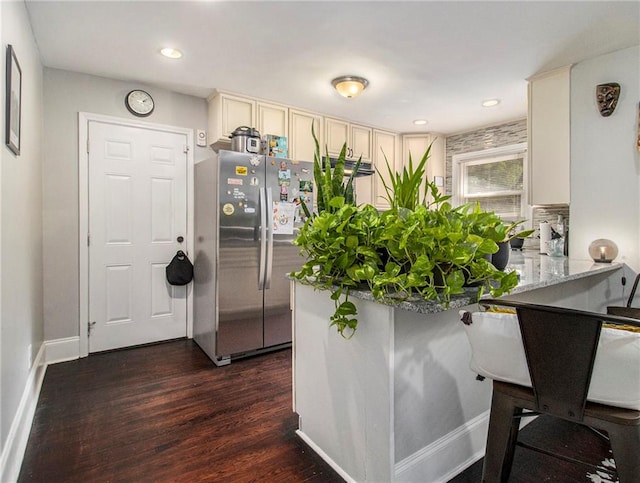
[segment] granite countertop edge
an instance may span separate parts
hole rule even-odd
[[[477,288],[466,288],[464,294],[452,295],[448,308],[437,301],[431,300],[423,300],[417,297],[399,301],[389,299],[382,301],[375,299],[372,293],[368,290],[350,289],[350,297],[394,307],[404,310],[426,314],[433,314],[453,309],[458,309],[473,304],[477,302]],[[560,259],[566,264],[572,264],[585,267],[574,269],[576,273],[553,275],[548,275],[547,279],[530,282],[520,283],[505,296],[513,295],[580,279],[598,274],[614,271],[623,267],[622,263],[611,263],[603,264],[582,260]],[[491,298],[490,294],[486,293],[482,298]],[[507,267],[507,270],[516,269],[513,267]],[[529,257],[538,260],[537,256]]]

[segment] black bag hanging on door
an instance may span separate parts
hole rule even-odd
[[[183,251],[179,250],[173,258],[166,268],[166,277],[169,284],[181,286],[187,284],[193,280],[193,265]]]

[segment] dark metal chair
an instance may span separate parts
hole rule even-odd
[[[638,274],[635,279],[634,283],[627,302],[625,306],[607,306],[607,313],[612,315],[616,315],[633,318],[640,319],[640,308],[632,307],[633,300],[640,281],[640,274]]]
[[[488,483],[508,481],[517,441],[521,417],[533,414],[546,414],[608,432],[620,483],[640,483],[640,411],[589,402],[587,397],[603,322],[640,327],[640,321],[623,317],[503,300],[482,300],[481,304],[513,307],[516,311],[532,387],[494,380],[490,418],[482,481]],[[466,323],[473,322],[467,317]]]

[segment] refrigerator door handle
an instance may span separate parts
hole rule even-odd
[[[272,275],[273,257],[273,226],[274,221],[273,216],[273,199],[271,187],[266,187],[266,212],[268,228],[267,227],[268,238],[267,253],[266,268],[265,289],[269,289]]]
[[[267,232],[267,212],[268,214],[267,205],[268,207],[265,189],[262,186],[259,190],[260,218],[260,244],[259,263],[258,286],[258,290],[264,290],[266,266]]]

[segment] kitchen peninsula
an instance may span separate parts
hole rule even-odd
[[[476,310],[475,294],[471,292],[453,298],[448,309],[435,302],[406,301],[396,305],[385,305],[374,301],[370,293],[354,292],[351,297],[358,309],[358,329],[351,340],[343,339],[328,322],[335,306],[328,293],[297,282],[292,282],[294,321],[294,408],[300,417],[298,434],[348,481],[369,482],[425,482],[446,481],[483,456],[491,395],[491,381],[477,381],[469,368],[470,349],[458,315],[459,310]],[[520,284],[506,298],[604,312],[607,305],[621,304],[625,297],[622,276],[632,279],[632,272],[623,264],[597,264],[590,261],[555,258],[528,252],[512,252],[508,270],[517,270]]]

